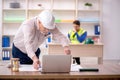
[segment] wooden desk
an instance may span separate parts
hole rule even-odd
[[[108,64],[92,65],[82,65],[82,67],[90,67],[99,68],[99,72],[78,72],[62,73],[42,73],[37,71],[35,72],[33,71],[29,72],[31,71],[27,72],[11,72],[11,70],[6,67],[6,63],[5,65],[0,65],[0,80],[7,79],[5,80],[10,79],[43,79],[41,80],[49,79],[54,80],[52,79],[59,80],[70,80],[68,79],[73,80],[82,80],[80,79],[85,80],[83,79],[87,80],[91,79],[89,80],[96,80],[94,79],[101,80],[115,80],[113,79],[118,80],[120,80],[120,65],[118,64],[111,63],[113,64]]]
[[[101,64],[103,63],[103,44],[70,44],[71,53],[73,57],[98,57],[98,63]],[[63,48],[61,45],[62,44],[51,43],[49,44],[48,45],[48,53],[51,54],[63,54],[64,53]]]

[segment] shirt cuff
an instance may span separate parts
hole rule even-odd
[[[32,59],[35,55],[35,53],[31,53],[30,55],[28,52],[28,56]]]

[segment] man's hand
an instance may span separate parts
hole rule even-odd
[[[73,32],[76,33],[77,32],[76,29],[73,29]]]
[[[33,65],[34,69],[37,69],[38,70],[40,66],[40,62],[38,58],[35,56],[31,59],[33,59]]]
[[[71,53],[71,51],[68,46],[65,46],[64,49],[64,53],[66,53],[68,55],[72,54]]]

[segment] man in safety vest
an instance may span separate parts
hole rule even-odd
[[[75,44],[84,43],[87,36],[87,31],[86,31],[82,28],[80,26],[80,21],[79,20],[75,20],[74,22],[73,20],[73,25],[74,29],[69,31],[68,33],[68,37],[71,42],[71,43]],[[80,59],[81,58],[77,57],[72,58],[75,59],[77,64],[80,64]]]

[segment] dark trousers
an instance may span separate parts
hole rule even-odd
[[[80,65],[80,57],[73,57],[74,61],[77,61],[76,62],[77,64]],[[74,62],[72,62],[74,63],[76,63]]]
[[[33,64],[33,62],[31,58],[29,57],[28,56],[28,55],[19,50],[13,43],[12,50],[12,57],[15,58],[19,58],[20,60],[20,64]],[[38,48],[36,52],[35,53],[35,54],[38,58],[39,59],[40,52],[41,52],[39,48]]]

